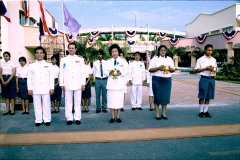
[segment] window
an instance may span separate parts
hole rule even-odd
[[[36,23],[36,21],[33,17],[29,17],[29,25],[32,26]]]
[[[24,12],[21,10],[19,10],[19,22],[21,26],[22,24],[22,26],[26,24],[26,19],[24,15]]]
[[[220,33],[220,30],[216,30],[214,31],[211,32],[212,35]]]
[[[203,33],[202,35],[209,35],[208,31],[207,33]]]
[[[229,26],[229,27],[222,28],[222,30],[223,32],[228,31],[229,31],[233,30],[233,26]]]

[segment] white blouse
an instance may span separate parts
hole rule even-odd
[[[58,78],[60,70],[60,68],[56,65],[52,65],[53,73],[53,75],[54,79]]]
[[[12,69],[15,68],[16,68],[16,67],[15,63],[10,60],[6,62],[4,59],[1,64],[2,71],[2,75],[11,75],[12,73]]]
[[[87,79],[91,73],[92,75],[93,73],[92,69],[89,65],[85,65],[85,70],[86,68],[85,73]]]
[[[172,58],[167,56],[166,58],[164,57],[158,56],[160,57],[156,56],[155,57],[151,59],[149,67],[149,71],[151,68],[155,68],[158,67],[162,65],[169,66],[172,68],[174,68],[174,63]],[[161,71],[159,70],[155,72],[151,72],[152,77],[153,76],[162,77],[171,77],[171,74],[169,70],[168,73],[169,74],[163,74],[164,71]]]
[[[23,66],[17,67],[16,74],[16,76],[20,78],[27,78],[28,73],[29,69],[29,65],[28,67],[26,64],[22,67]]]

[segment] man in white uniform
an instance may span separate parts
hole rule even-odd
[[[142,102],[142,85],[144,82],[146,78],[145,71],[145,67],[144,63],[140,61],[140,52],[135,52],[135,56],[134,54],[135,60],[131,63],[129,65],[129,83],[131,86],[131,100],[132,110],[135,110],[136,108],[140,110],[142,110],[141,106]]]
[[[67,125],[71,125],[74,118],[76,124],[79,125],[81,124],[80,119],[81,121],[81,94],[85,89],[85,71],[84,60],[83,58],[76,55],[76,53],[77,47],[75,43],[69,43],[68,46],[68,50],[69,54],[68,56],[61,59],[60,66],[60,85],[63,91],[65,91],[65,115],[67,119]],[[72,111],[72,107],[74,103],[74,108],[75,112],[73,114]],[[74,102],[73,104],[73,100],[74,98]]]
[[[29,65],[29,70],[27,78],[28,94],[33,96],[33,101],[35,116],[35,126],[40,126],[42,122],[43,120],[47,126],[49,126],[51,121],[51,113],[50,94],[54,94],[54,79],[51,67],[51,63],[44,60],[44,55],[45,57],[46,53],[43,47],[40,46],[34,49],[36,61]]]

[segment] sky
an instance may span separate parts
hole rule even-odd
[[[85,0],[64,0],[64,3],[68,10],[77,21],[82,25],[81,29],[86,29],[90,28],[94,29],[99,28],[111,28],[112,24],[116,27],[138,27],[147,28],[147,24],[150,28],[166,30],[173,30],[174,27],[178,31],[185,32],[185,25],[191,22],[201,13],[214,13],[225,8],[230,6],[236,3],[240,3],[239,1],[189,1],[152,1],[148,0],[144,1],[131,1],[133,0],[125,1],[108,1],[104,0],[100,1],[93,0],[89,1]],[[43,4],[46,9],[53,15],[58,22],[58,29],[62,31],[63,27],[62,1],[58,0],[43,0]]]

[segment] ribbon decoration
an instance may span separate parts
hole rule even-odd
[[[202,36],[195,37],[198,42],[198,43],[203,44],[207,37],[207,35],[200,35]]]
[[[137,32],[138,31],[125,31],[125,34],[129,37],[131,38],[135,36]]]
[[[91,36],[88,40],[88,44],[91,45],[93,44],[94,40]]]
[[[174,40],[174,38],[170,38],[169,41],[171,45],[175,45],[179,42],[179,38],[175,38]]]
[[[54,37],[58,36],[58,30],[55,28],[48,27],[48,30],[51,36]]]
[[[93,31],[91,32],[90,33],[90,34],[92,38],[96,38],[101,32],[102,31]]]
[[[234,30],[230,30],[232,31],[228,31],[222,32],[223,36],[228,40],[230,40],[235,37],[238,31]]]
[[[66,38],[68,43],[71,43],[73,40],[73,35],[72,37],[71,33],[67,33],[69,34],[65,34]]]
[[[130,40],[127,41],[129,45],[135,45],[136,41]]]
[[[162,32],[158,32],[159,37],[162,39],[164,39],[167,35],[167,33]]]

